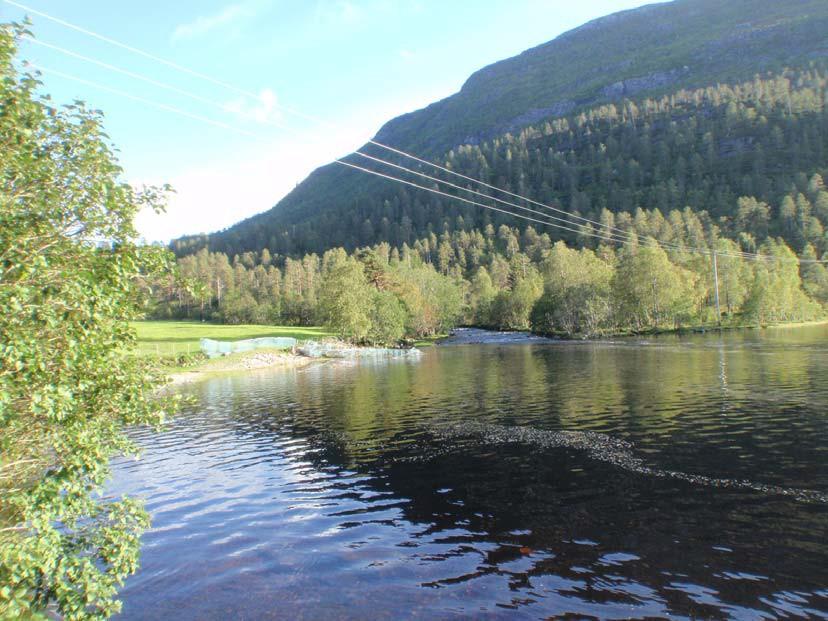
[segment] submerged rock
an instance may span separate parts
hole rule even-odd
[[[636,455],[632,443],[598,432],[544,430],[525,426],[506,426],[474,422],[464,422],[455,424],[438,424],[430,428],[431,432],[445,440],[461,437],[477,436],[486,443],[496,444],[519,443],[545,449],[566,448],[585,451],[589,457],[641,475],[680,480],[695,485],[719,488],[745,489],[767,494],[791,497],[798,501],[828,504],[828,495],[815,490],[786,487],[741,479],[718,478],[677,471],[660,469],[646,464],[644,460]]]
[[[440,345],[488,344],[518,344],[547,343],[552,342],[552,339],[535,335],[528,332],[512,331],[497,331],[474,328],[458,328],[453,330],[450,336],[440,342]]]
[[[347,359],[393,357],[417,357],[421,354],[420,350],[413,348],[404,348],[356,347],[340,342],[324,342],[308,341],[296,349],[299,355],[311,358],[326,358]]]

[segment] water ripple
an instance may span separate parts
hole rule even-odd
[[[332,365],[218,378],[181,388],[195,397],[195,405],[170,423],[165,433],[135,428],[131,435],[145,449],[142,460],[117,460],[108,494],[142,496],[154,522],[145,537],[140,571],[125,583],[123,619],[299,619],[708,618],[715,619],[828,618],[828,382],[827,329],[811,333],[754,333],[593,343],[511,343],[430,349],[416,363]]]

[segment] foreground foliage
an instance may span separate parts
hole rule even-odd
[[[35,94],[39,82],[17,72],[12,64],[20,31],[7,26],[0,29],[0,295],[0,467],[0,618],[28,618],[52,605],[67,619],[105,618],[117,611],[116,589],[137,566],[140,533],[149,525],[146,513],[134,500],[101,498],[99,492],[108,475],[111,456],[136,451],[123,432],[124,424],[160,424],[171,404],[152,396],[161,378],[130,352],[134,339],[128,324],[140,309],[142,278],[169,267],[165,252],[136,247],[133,218],[144,205],[158,206],[158,191],[137,192],[119,180],[121,172],[102,132],[100,114],[77,103],[59,110]]]

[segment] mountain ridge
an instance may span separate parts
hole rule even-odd
[[[476,145],[547,119],[562,117],[599,104],[742,79],[790,65],[799,66],[828,55],[828,3],[823,0],[794,0],[783,5],[773,0],[676,0],[668,3],[653,4],[598,18],[543,44],[473,72],[457,93],[413,112],[389,120],[378,132],[374,140],[423,156],[444,159],[446,153],[462,144]],[[292,252],[323,249],[324,243],[314,246],[302,238],[319,218],[346,217],[365,197],[381,191],[384,182],[331,164],[319,168],[271,209],[206,238],[185,238],[173,246],[180,252],[194,251],[206,243],[214,251],[231,248],[257,249],[272,240]],[[439,228],[439,219],[435,218],[433,228]],[[278,240],[291,237],[288,244]]]
[[[533,108],[544,115],[519,121],[533,106],[526,106],[521,114],[499,119],[483,136],[470,134],[439,144],[444,151],[462,144],[473,144],[498,134],[519,129],[546,116],[559,116],[570,113],[577,107],[590,106],[679,84],[679,75],[698,76],[699,83],[687,82],[680,86],[693,87],[706,85],[710,78],[701,65],[710,61],[710,52],[745,55],[768,38],[785,39],[790,25],[803,21],[811,9],[821,9],[821,23],[825,23],[824,3],[807,0],[795,0],[781,8],[778,2],[735,0],[723,3],[718,0],[675,0],[671,2],[655,3],[597,18],[517,55],[491,64],[473,73],[457,93],[421,109],[390,120],[378,131],[376,141],[392,143],[403,140],[396,125],[416,117],[430,120],[428,112],[439,117],[447,105],[466,105],[465,96],[475,97],[475,91],[488,90],[498,94],[496,98],[480,102],[486,106],[526,90],[518,78],[521,73],[527,75],[533,85],[544,82],[553,74],[569,77],[565,67],[571,67],[584,52],[590,51],[596,36],[616,36],[608,44],[613,55],[626,54],[622,59],[578,73],[560,89],[571,94],[567,97],[556,98],[553,83],[532,96],[548,105]],[[647,18],[646,29],[638,23],[632,25],[637,35],[644,30],[662,37],[676,34],[676,20],[683,20],[684,40],[697,37],[698,30],[706,28],[711,17],[709,9],[721,9],[720,5],[727,5],[727,14],[758,8],[767,12],[759,19],[735,23],[735,33],[719,38],[708,36],[708,45],[684,54],[674,61],[640,58],[642,47],[649,43],[661,44],[662,40],[649,41],[627,35],[622,28]],[[749,62],[751,70],[778,69],[798,56],[798,44],[781,44],[771,59],[754,58]],[[720,71],[716,78],[736,79],[745,77],[744,71]],[[785,17],[785,13],[799,9],[803,11],[802,17]],[[807,32],[819,32],[814,24]],[[828,55],[827,43],[821,55]],[[676,40],[665,47],[674,48]],[[515,85],[504,87],[504,81]]]

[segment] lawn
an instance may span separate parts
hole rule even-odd
[[[323,328],[312,327],[250,325],[227,325],[186,321],[140,321],[132,323],[137,335],[139,353],[144,354],[170,355],[186,353],[194,353],[199,351],[199,342],[201,338],[228,341],[266,337],[291,337],[301,340],[318,339],[332,335]]]

